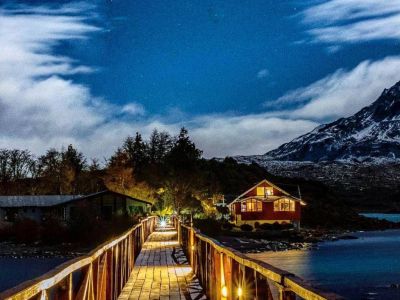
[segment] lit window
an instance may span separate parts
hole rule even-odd
[[[257,196],[264,196],[265,194],[264,187],[257,187]]]
[[[257,187],[257,192],[256,190],[257,196],[261,196],[265,197],[268,196],[273,195],[273,188],[271,187]]]
[[[285,198],[286,199],[281,199],[274,202],[274,211],[295,211],[295,201]]]
[[[262,210],[262,201],[259,201],[255,199],[248,199],[246,200],[241,202],[241,211],[244,212],[261,212]]]
[[[271,187],[266,187],[265,190],[265,196],[269,196],[273,195],[273,188]]]

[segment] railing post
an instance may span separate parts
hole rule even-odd
[[[269,287],[268,280],[262,276],[262,275],[255,271],[253,272],[255,272],[254,277],[255,275],[255,281],[256,295],[257,299],[264,300],[272,300],[273,298]]]
[[[296,300],[296,295],[290,290],[289,290],[282,286],[280,286],[279,289],[280,299],[278,300]]]
[[[66,278],[61,281],[55,288],[54,296],[54,300],[72,300],[71,287],[70,288],[71,280],[70,281],[71,274],[69,274]]]
[[[144,233],[144,229],[143,222],[141,222],[141,227],[140,225],[141,231],[141,245],[140,249],[142,247],[145,241]]]
[[[222,257],[223,274],[226,288],[227,288],[227,299],[230,300],[235,299],[234,296],[234,287],[232,279],[232,262],[231,258],[226,255],[221,253]]]
[[[44,290],[41,292],[40,299],[41,300],[48,300],[48,297],[47,292],[48,291]]]

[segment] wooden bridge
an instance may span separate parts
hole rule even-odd
[[[267,264],[250,258],[241,253],[222,245],[191,227],[183,224],[175,218],[171,227],[156,228],[156,217],[150,217],[116,239],[100,246],[88,254],[65,263],[39,278],[24,283],[0,294],[0,300],[104,300],[163,299],[210,299],[214,300],[255,299],[291,300],[296,299],[341,299],[338,295],[318,291],[296,276]]]

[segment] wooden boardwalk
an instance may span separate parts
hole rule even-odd
[[[177,236],[177,232],[172,228],[158,229],[152,233],[144,244],[142,249],[136,261],[132,272],[118,299],[121,300],[146,299],[160,299],[164,300],[171,299],[177,300],[184,299],[206,299],[197,278],[193,275],[192,270],[183,252],[178,243]]]

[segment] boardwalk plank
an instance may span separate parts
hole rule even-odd
[[[152,233],[144,244],[129,278],[120,295],[117,300],[133,300],[137,299],[164,300],[184,300],[195,299],[202,291],[197,279],[193,274],[191,268],[187,262],[178,265],[173,258],[173,252],[181,252],[177,239],[177,232],[172,228],[159,229],[159,228]],[[196,291],[188,287],[196,285]],[[201,299],[207,299],[204,295]]]

